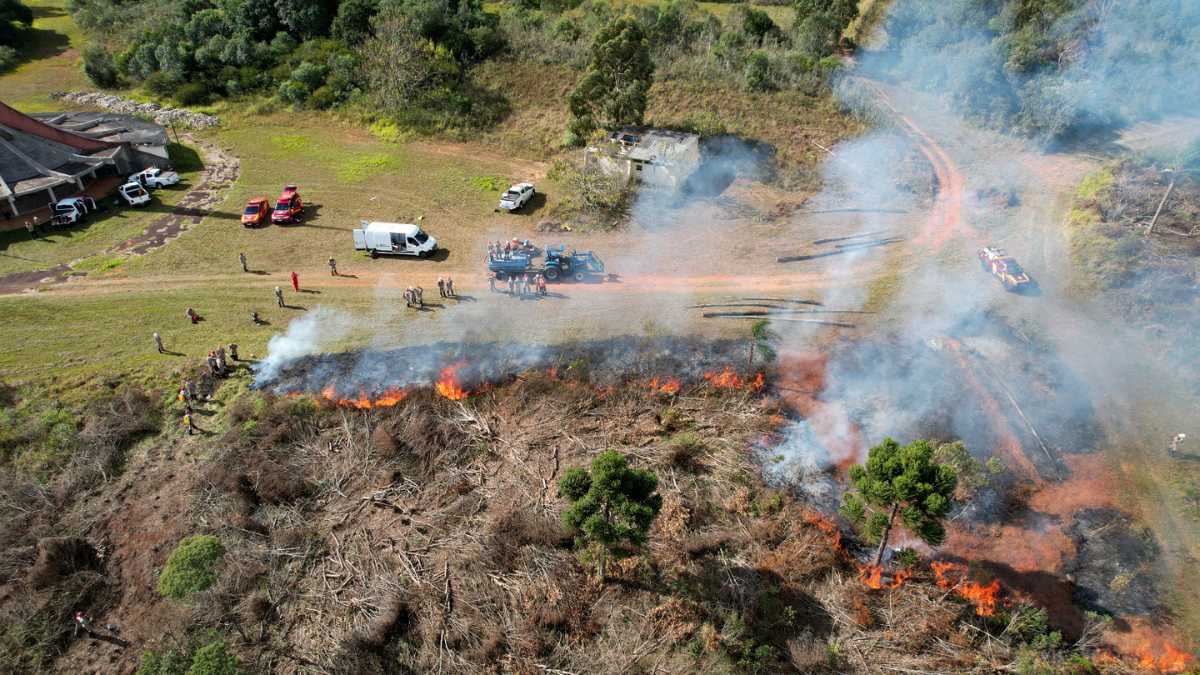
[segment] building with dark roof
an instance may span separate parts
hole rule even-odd
[[[104,176],[123,176],[150,165],[166,166],[166,134],[162,127],[131,116],[102,113],[64,113],[29,116],[0,102],[0,210],[6,210],[13,216],[39,209],[62,198],[83,192],[89,184]]]

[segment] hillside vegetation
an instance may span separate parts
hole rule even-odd
[[[930,90],[945,94],[963,111],[981,121],[1046,139],[1060,138],[1071,133],[1169,113],[1194,113],[1200,86],[1200,12],[1195,3],[1160,0],[1109,2],[1105,0],[898,0],[885,23],[889,46],[880,67]]]
[[[890,581],[863,577],[853,559],[858,546],[829,521],[764,483],[753,448],[782,432],[779,404],[768,395],[699,385],[669,394],[632,382],[619,388],[590,384],[584,363],[549,372],[530,372],[459,402],[418,389],[393,408],[357,411],[246,390],[243,375],[221,384],[204,408],[205,436],[187,438],[174,428],[161,431],[101,479],[67,485],[71,470],[43,483],[6,471],[3,495],[16,507],[3,523],[4,634],[0,634],[0,657],[23,670],[134,670],[145,673],[205,672],[291,672],[298,667],[333,673],[447,672],[874,672],[880,663],[923,671],[999,670],[1088,672],[1094,667],[1083,655],[1098,634],[1086,631],[1075,645],[1047,625],[1045,613],[1007,597],[993,610],[971,606],[914,559]],[[626,458],[651,491],[657,514],[642,546],[618,545],[599,578],[593,549],[572,536],[567,484],[607,448]],[[81,609],[118,626],[134,649],[70,638],[70,614]],[[126,409],[108,407],[84,428],[111,427]],[[107,400],[144,406],[134,391]],[[24,405],[19,396],[4,401],[5,410]],[[194,670],[210,662],[221,671]],[[176,403],[155,403],[175,414]]]

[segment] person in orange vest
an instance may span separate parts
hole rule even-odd
[[[298,274],[294,270],[291,273],[291,282],[295,291],[299,292]]]

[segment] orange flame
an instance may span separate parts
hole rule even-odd
[[[648,385],[651,390],[657,391],[668,394],[676,394],[681,388],[681,382],[677,379],[673,377],[660,378],[656,377],[651,379]]]
[[[742,380],[731,367],[726,366],[724,370],[719,373],[709,372],[704,374],[704,378],[715,388],[732,388],[734,389],[742,387]]]
[[[321,393],[323,398],[337,406],[364,410],[394,406],[400,403],[407,395],[408,391],[398,388],[389,388],[373,399],[362,391],[354,398],[345,398],[338,396],[335,385],[330,384],[323,389]]]
[[[929,564],[935,573],[937,585],[944,589],[951,589],[959,596],[973,603],[975,607],[976,614],[980,616],[993,616],[996,610],[1001,587],[998,579],[985,585],[968,580],[966,567],[955,563],[934,561]],[[959,578],[952,580],[949,576],[951,571]]]
[[[1144,645],[1139,651],[1139,668],[1150,669],[1165,673],[1177,673],[1184,672],[1189,666],[1193,656],[1167,642],[1163,642],[1156,649],[1151,645]]]
[[[911,570],[905,569],[898,570],[892,574],[891,581],[886,583],[883,580],[883,567],[874,565],[864,565],[859,567],[859,578],[867,587],[878,590],[881,589],[893,589],[898,588],[903,585],[905,581],[911,577],[913,573]]]
[[[764,387],[765,383],[764,373],[759,372],[751,383],[751,387],[756,391],[760,390]]]
[[[837,525],[820,513],[815,511],[805,510],[803,518],[806,523],[814,526],[826,535],[829,539],[831,547],[838,551],[842,551],[841,533]]]
[[[469,392],[462,388],[458,378],[458,371],[465,365],[465,361],[460,361],[443,369],[436,384],[436,389],[439,394],[448,399],[453,400],[461,400],[467,397]]]

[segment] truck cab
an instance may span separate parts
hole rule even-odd
[[[547,248],[545,255],[545,276],[548,281],[554,281],[560,278],[571,278],[578,282],[605,274],[605,267],[603,261],[591,251],[580,253],[572,249],[568,254],[561,243],[557,248]]]
[[[373,257],[380,255],[407,256],[422,258],[432,255],[437,249],[437,240],[413,224],[361,221],[362,228],[352,230],[356,250],[365,251]]]
[[[149,194],[139,181],[131,181],[118,187],[118,193],[123,200],[130,206],[138,206],[143,205],[149,202],[151,198]]]
[[[284,189],[277,201],[271,215],[271,223],[289,223],[298,221],[303,209],[303,201],[296,185],[288,184]]]
[[[83,196],[63,199],[54,204],[52,210],[52,225],[61,226],[72,225],[82,221],[87,214],[96,210],[97,206],[95,201],[91,197]]]

